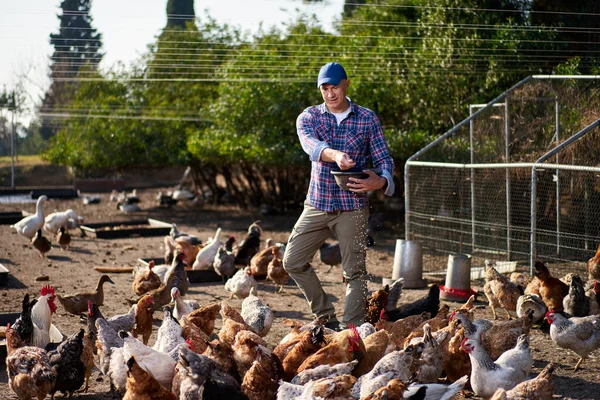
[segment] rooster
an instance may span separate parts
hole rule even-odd
[[[53,286],[47,285],[40,290],[40,296],[37,301],[33,306],[31,310],[31,319],[33,323],[33,328],[32,345],[41,348],[45,348],[48,343],[53,342],[60,342],[62,339],[62,335],[54,325],[52,325],[52,316],[56,311],[57,307],[55,303],[56,296]]]
[[[250,225],[248,229],[247,235],[240,245],[236,247],[234,251],[235,257],[235,265],[241,265],[246,266],[250,264],[250,261],[255,254],[257,254],[260,248],[260,237],[262,233],[262,228],[257,224],[261,221],[256,221]]]
[[[298,372],[317,367],[321,365],[328,365],[332,366],[336,364],[349,362],[353,360],[359,360],[363,358],[366,350],[363,342],[355,326],[350,324],[350,328],[335,334],[327,346],[323,347],[315,353],[309,356],[298,368]]]

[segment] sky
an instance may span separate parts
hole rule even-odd
[[[23,1],[3,1],[0,6],[0,86],[12,90],[19,80],[18,76],[27,76],[24,80],[30,104],[37,103],[50,83],[48,77],[49,58],[53,50],[49,43],[49,33],[58,33],[61,0],[25,0]],[[146,51],[146,47],[166,24],[166,8],[167,0],[96,0],[92,2],[91,13],[93,20],[92,26],[103,35],[103,47],[104,57],[100,67],[106,69],[119,61],[127,65]],[[326,29],[330,27],[333,20],[339,17],[342,11],[344,0],[326,0],[316,4],[308,5],[299,0],[195,0],[195,9],[197,17],[203,15],[205,10],[220,23],[226,23],[240,27],[245,31],[256,32],[261,23],[264,29],[294,20],[300,11],[316,15]],[[31,115],[22,117],[28,119]]]

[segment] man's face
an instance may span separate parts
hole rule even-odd
[[[346,95],[348,88],[349,84],[349,80],[343,80],[336,86],[329,84],[325,84],[321,85],[320,90],[323,98],[329,110],[333,112],[341,112],[345,111],[346,105]]]

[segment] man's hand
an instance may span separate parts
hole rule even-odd
[[[369,174],[368,178],[362,179],[354,178],[352,177],[348,178],[347,186],[349,187],[351,192],[358,193],[365,193],[369,191],[381,189],[385,184],[387,182],[386,178],[380,176],[376,174],[370,170],[363,170],[363,172]]]
[[[338,152],[335,157],[335,161],[341,170],[347,170],[353,168],[356,164],[347,154],[342,152]]]

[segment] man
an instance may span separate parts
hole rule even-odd
[[[366,249],[366,229],[368,218],[367,191],[381,190],[390,197],[395,189],[393,180],[394,164],[387,147],[380,122],[373,111],[353,103],[346,95],[350,82],[343,67],[337,63],[327,63],[319,72],[317,85],[325,103],[304,110],[297,120],[297,131],[301,145],[312,163],[311,178],[307,197],[302,214],[296,223],[289,238],[283,262],[284,267],[305,295],[314,317],[327,321],[325,325],[333,329],[346,328],[350,324],[359,325],[364,323],[367,294]],[[337,320],[334,307],[325,293],[317,276],[309,263],[319,248],[332,234],[339,241],[342,258],[343,277],[347,285],[343,319],[341,325]],[[369,175],[366,179],[349,178],[349,191],[341,189],[336,183],[331,171],[361,169]],[[374,167],[382,170],[381,177],[368,169],[370,160]]]

